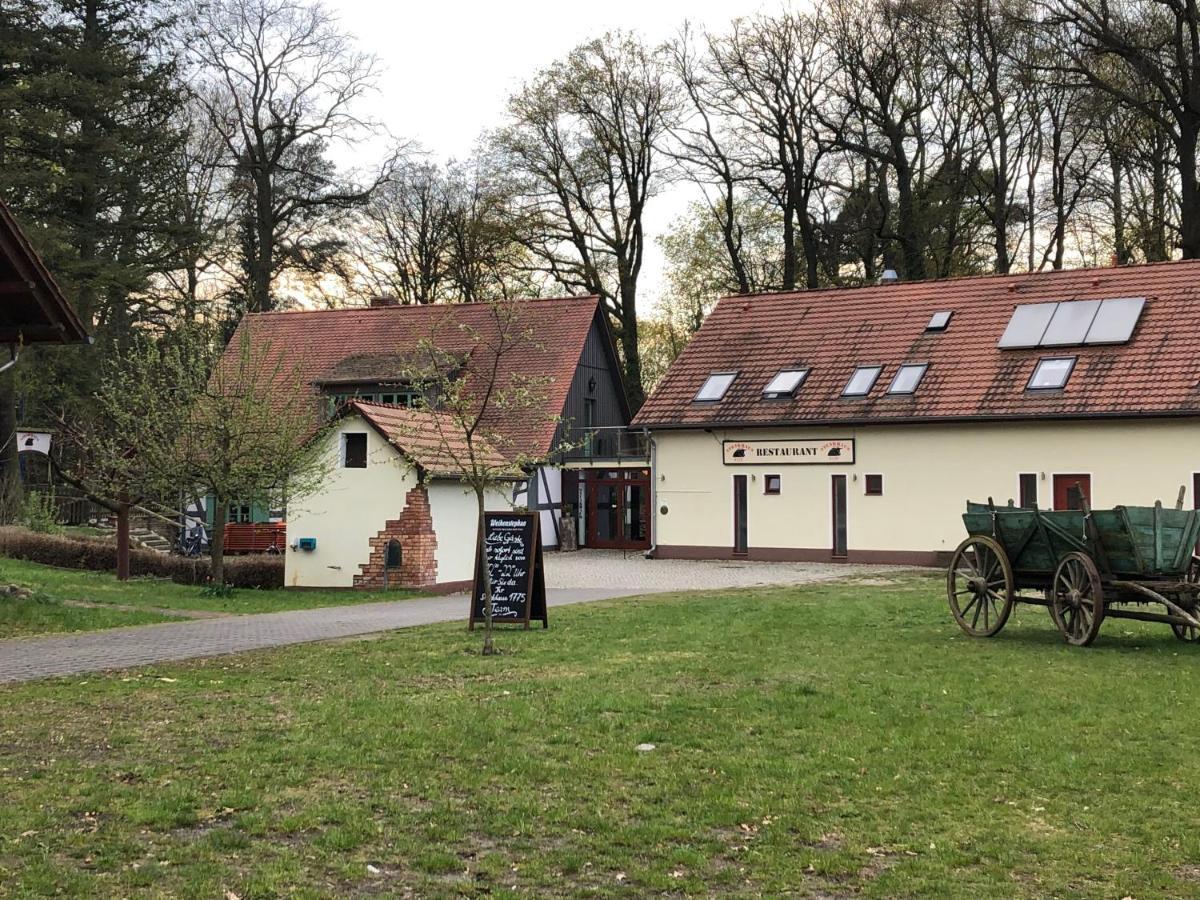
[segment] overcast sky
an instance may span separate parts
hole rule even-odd
[[[379,0],[325,0],[339,15],[345,29],[358,37],[361,48],[380,57],[383,68],[379,93],[364,112],[382,122],[394,136],[418,140],[440,159],[468,157],[481,132],[501,121],[507,97],[527,78],[586,39],[614,29],[632,29],[652,44],[672,36],[684,20],[716,29],[735,17],[782,7],[782,0],[616,0],[594,3],[563,0],[513,0],[509,2],[457,2],[450,0],[383,2]],[[660,234],[687,204],[691,192],[682,186],[654,199],[647,209],[646,225],[651,239]],[[662,279],[662,259],[655,246],[648,247],[641,293],[652,303]],[[367,165],[376,160],[349,158],[345,161]],[[363,154],[377,157],[377,149],[363,148]]]

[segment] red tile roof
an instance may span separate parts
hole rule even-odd
[[[473,459],[482,467],[492,471],[512,468],[505,457],[483,440],[474,441],[474,457],[461,428],[450,416],[426,410],[415,410],[393,405],[373,404],[351,401],[339,411],[343,415],[357,412],[375,427],[393,446],[432,475],[454,477],[474,469]],[[518,475],[520,470],[513,468],[509,474]]]
[[[235,367],[244,342],[270,364],[280,401],[295,392],[297,380],[316,400],[320,384],[344,374],[348,359],[364,384],[372,380],[364,366],[377,372],[381,381],[400,370],[425,337],[446,353],[466,360],[466,374],[486,371],[493,359],[486,351],[487,342],[496,336],[497,320],[488,304],[434,304],[246,314],[226,349],[222,365]],[[484,417],[483,426],[493,438],[493,445],[508,457],[545,455],[553,446],[557,423],[552,417],[561,414],[591,326],[600,304],[595,296],[519,301],[516,328],[531,335],[529,341],[501,361],[502,377],[511,383],[531,378],[548,378],[548,383],[535,388],[544,395],[545,408],[508,412],[494,408]]]
[[[723,298],[634,419],[636,426],[686,426],[853,423],[1155,415],[1200,415],[1200,352],[1200,260],[1138,266],[981,277]],[[1016,305],[1027,303],[1145,296],[1146,305],[1132,339],[1125,345],[1001,350],[996,346]],[[1078,361],[1064,390],[1030,393],[1025,387],[1039,357],[1078,356]],[[809,367],[812,371],[793,399],[763,400],[761,391],[775,374],[786,367]],[[899,365],[926,362],[930,367],[913,396],[885,395]],[[867,398],[841,398],[841,392],[858,365],[882,365],[884,369]],[[698,403],[692,400],[710,372],[739,372],[722,402]],[[932,313],[952,309],[950,327],[943,333],[924,332]]]

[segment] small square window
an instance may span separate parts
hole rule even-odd
[[[768,399],[785,399],[793,397],[805,380],[808,374],[808,369],[800,368],[798,369],[785,369],[776,374],[763,390],[763,398]]]
[[[909,395],[914,394],[928,367],[928,364],[906,364],[899,368],[888,389],[887,393],[893,395]]]
[[[779,495],[781,492],[781,476],[777,474],[768,474],[764,476],[764,494],[769,495]]]
[[[367,468],[367,433],[343,433],[343,459],[345,468]]]
[[[865,494],[869,496],[879,496],[883,494],[883,478],[882,474],[865,474]]]
[[[1027,385],[1027,390],[1051,390],[1064,388],[1073,370],[1076,361],[1076,357],[1058,357],[1056,358],[1043,358],[1039,360]]]
[[[714,402],[719,401],[723,398],[736,377],[737,373],[713,373],[706,380],[693,400],[703,402]]]
[[[945,332],[947,329],[954,311],[938,311],[933,313],[925,329],[926,332]]]
[[[882,366],[861,366],[855,369],[841,395],[845,397],[857,397],[866,396],[873,387],[882,370]]]

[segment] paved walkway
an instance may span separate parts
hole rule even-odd
[[[0,683],[24,681],[219,655],[324,640],[358,636],[413,626],[466,619],[469,606],[466,594],[291,611],[108,629],[100,631],[0,640]],[[554,590],[548,591],[548,605],[555,606],[601,600],[630,594],[620,590]]]
[[[467,619],[468,599],[465,594],[249,615],[225,615],[188,621],[0,641],[0,684],[204,657],[382,632],[411,626]],[[897,567],[773,563],[646,560],[640,555],[598,551],[583,552],[546,555],[548,605],[557,606],[657,592],[819,582],[841,578],[886,575]]]

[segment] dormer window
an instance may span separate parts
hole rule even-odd
[[[900,367],[886,392],[890,395],[909,395],[914,394],[928,368],[928,364],[907,364]]]
[[[842,397],[865,397],[870,392],[882,371],[882,366],[861,366],[856,368],[842,392]]]
[[[1043,358],[1039,360],[1027,385],[1027,390],[1035,391],[1042,390],[1054,390],[1064,388],[1073,370],[1076,361],[1076,357],[1058,357],[1054,358]]]
[[[716,373],[710,374],[694,398],[695,402],[717,402],[723,398],[736,377],[737,373]]]
[[[763,390],[763,399],[790,399],[794,396],[807,377],[809,369],[804,368],[784,369],[776,374]]]

